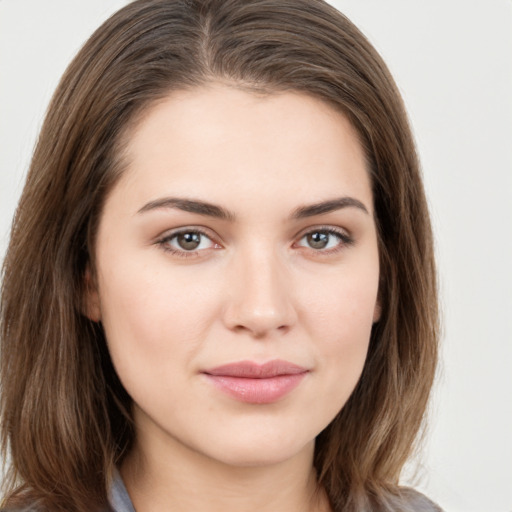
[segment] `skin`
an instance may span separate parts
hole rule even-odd
[[[325,497],[317,488],[312,464],[315,438],[333,419],[353,391],[365,362],[372,325],[379,317],[378,293],[379,265],[371,188],[364,155],[353,126],[343,115],[319,100],[296,92],[257,95],[232,86],[213,83],[204,88],[175,92],[150,108],[129,135],[125,154],[126,170],[106,200],[97,235],[95,280],[88,297],[88,317],[102,322],[115,368],[133,401],[137,443],[120,469],[137,511],[278,511],[330,510]],[[243,403],[216,388],[202,372],[213,367],[239,361],[262,363],[278,358],[308,369],[299,386],[272,404]],[[212,203],[230,213],[223,218],[182,210],[183,203],[164,204],[167,197]],[[184,249],[175,231],[199,230],[203,231],[196,250]],[[346,198],[326,212],[306,210],[309,205]],[[319,237],[326,246],[312,245]]]

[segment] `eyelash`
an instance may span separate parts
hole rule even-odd
[[[178,257],[185,258],[195,257],[199,257],[202,250],[193,250],[189,251],[176,249],[172,248],[169,244],[171,241],[180,235],[187,234],[194,234],[202,236],[207,238],[215,245],[220,246],[220,244],[216,243],[213,239],[211,235],[204,231],[200,229],[196,228],[186,228],[171,233],[158,240],[157,243],[164,251]]]
[[[326,249],[314,249],[310,247],[298,246],[311,251],[317,255],[326,256],[335,254],[347,247],[354,244],[354,239],[344,231],[336,229],[331,226],[327,227],[316,227],[300,234],[298,238],[298,242],[294,242],[295,245],[309,235],[316,233],[322,233],[333,236],[339,239],[339,243],[334,248]],[[208,238],[217,248],[222,246],[213,240],[212,236],[203,230],[195,228],[185,228],[171,233],[163,237],[156,242],[164,251],[178,257],[182,258],[199,257],[201,252],[206,249],[196,250],[181,250],[172,248],[168,243],[180,235],[187,234],[194,234]]]
[[[354,238],[341,229],[337,229],[331,226],[319,226],[302,233],[298,239],[299,242],[309,235],[316,233],[324,233],[338,238],[339,242],[335,247],[328,249],[314,249],[310,247],[303,247],[307,250],[313,251],[315,255],[326,256],[334,255],[348,247],[352,246],[355,242]],[[298,243],[297,241],[294,245]]]

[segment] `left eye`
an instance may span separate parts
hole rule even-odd
[[[165,244],[175,250],[188,252],[212,248],[215,244],[209,237],[202,233],[194,231],[185,231],[173,235],[164,240]]]
[[[306,247],[316,250],[326,250],[335,248],[340,245],[343,240],[342,235],[335,232],[324,230],[316,230],[318,231],[313,231],[303,236],[298,243],[299,246]]]

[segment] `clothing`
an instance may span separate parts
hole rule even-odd
[[[114,477],[112,486],[109,497],[111,506],[114,512],[135,512],[133,505],[130,498],[123,481],[118,471],[115,471]]]
[[[111,508],[113,512],[135,512],[135,510],[120,474],[116,471],[114,475],[112,486],[109,497]],[[407,502],[406,508],[402,509],[412,512],[444,512],[439,507],[419,492],[409,488],[403,488],[403,492]],[[40,508],[29,506],[24,508],[11,509],[2,509],[0,512],[40,512]]]
[[[110,502],[114,512],[135,512],[134,508],[123,481],[119,473],[116,471],[113,481],[112,488],[110,494]],[[408,507],[411,512],[444,512],[437,505],[420,493],[410,488],[404,488],[403,490],[405,495],[407,495]]]

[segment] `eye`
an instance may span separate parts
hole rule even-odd
[[[164,249],[174,253],[194,253],[198,251],[214,248],[219,248],[220,246],[214,242],[213,242],[211,238],[201,231],[191,229],[173,233],[160,240],[158,243],[164,247]]]
[[[297,246],[304,247],[318,251],[326,251],[335,250],[342,247],[342,246],[351,244],[354,241],[346,234],[333,229],[317,229],[307,233],[298,241]]]

